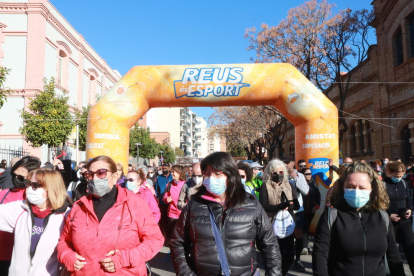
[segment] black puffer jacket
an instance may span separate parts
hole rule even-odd
[[[261,251],[267,276],[276,276],[281,275],[281,258],[279,248],[268,217],[258,201],[250,194],[245,204],[225,209],[218,203],[210,200],[205,196],[195,195],[183,210],[178,220],[171,239],[171,253],[174,264],[174,268],[177,275],[221,275],[220,263],[211,226],[208,205],[210,205],[214,213],[217,225],[221,232],[231,275],[251,276],[257,266],[255,245]]]

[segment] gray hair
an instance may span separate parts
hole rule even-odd
[[[263,182],[266,183],[267,181],[271,181],[272,177],[272,172],[275,172],[277,168],[282,168],[284,172],[284,180],[282,181],[287,181],[289,180],[289,176],[287,168],[285,163],[279,159],[272,159],[267,165],[264,171]]]
[[[137,171],[141,170],[145,175],[146,178],[148,174],[148,167],[144,165],[138,165],[136,168]]]

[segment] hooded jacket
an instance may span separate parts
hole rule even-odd
[[[33,258],[30,255],[30,250],[33,221],[33,215],[28,205],[23,201],[15,201],[10,203],[0,205],[0,230],[14,233],[15,243],[14,243],[12,259],[9,271],[9,276],[57,276],[59,272],[59,263],[57,257],[56,247],[64,225],[65,217],[69,210],[67,203],[59,209],[52,212],[45,220],[44,231],[38,242]]]
[[[174,262],[174,268],[177,275],[194,275],[202,276],[221,275],[221,269],[209,215],[208,204],[212,209],[217,225],[220,230],[228,263],[232,275],[251,276],[258,266],[256,256],[256,245],[262,254],[263,262],[266,272],[266,276],[276,276],[281,275],[281,257],[277,240],[273,232],[273,228],[265,212],[253,195],[248,195],[245,203],[232,207],[225,208],[207,195],[196,194],[185,207],[174,229],[171,240],[171,255]]]
[[[117,185],[118,193],[115,204],[107,211],[100,222],[96,217],[93,206],[92,196],[85,196],[75,203],[73,209],[68,217],[57,248],[59,261],[64,264],[70,273],[77,276],[86,275],[147,275],[145,263],[154,257],[162,247],[164,239],[150,209],[146,203],[132,192]],[[111,257],[117,271],[109,274],[103,270],[99,261],[108,257],[104,255],[115,249],[119,250]],[[81,270],[75,271],[76,253],[85,258],[86,264]]]
[[[1,246],[0,255],[0,260],[3,261],[3,260],[10,261],[12,256],[13,247],[14,241],[14,237],[13,233],[11,233],[0,231],[0,242]],[[22,201],[25,197],[25,189],[18,189],[14,190],[11,188],[9,189],[5,189],[1,191],[0,192],[0,202],[3,201],[0,205],[16,201]]]

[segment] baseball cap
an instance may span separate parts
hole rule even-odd
[[[251,163],[250,163],[249,167],[252,168],[257,168],[258,167],[259,168],[263,168],[263,166],[262,166],[257,162],[253,162]]]

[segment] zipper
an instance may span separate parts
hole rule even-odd
[[[365,255],[367,250],[366,239],[366,235],[364,230],[362,226],[361,219],[361,214],[359,211],[359,223],[363,234],[364,244],[364,253],[362,261],[363,276],[365,275]]]

